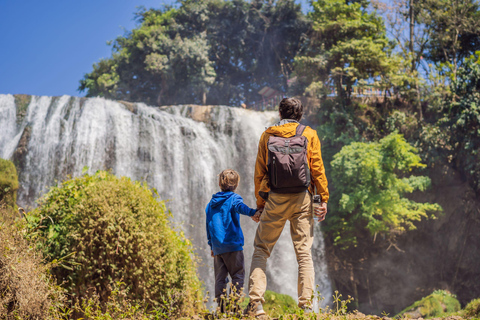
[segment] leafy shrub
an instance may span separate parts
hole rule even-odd
[[[471,317],[480,318],[480,298],[473,300],[466,305],[463,311],[463,316],[469,318]]]
[[[15,219],[15,214],[13,210],[4,206],[0,208],[0,319],[49,319],[55,317],[64,299],[61,290],[55,286],[49,274],[49,267],[43,263],[41,254],[25,239],[24,234],[25,229],[21,222]]]
[[[425,191],[430,184],[430,179],[424,176],[406,175],[416,168],[423,167],[415,148],[408,144],[400,134],[393,133],[377,142],[364,143],[356,142],[342,148],[340,152],[335,155],[331,164],[332,168],[332,176],[336,189],[332,197],[333,207],[339,210],[326,221],[326,231],[333,236],[334,244],[346,249],[357,244],[357,236],[362,235],[364,230],[374,237],[378,234],[390,240],[398,234],[415,228],[414,222],[428,217],[428,213],[441,210],[440,205],[427,203],[417,203],[403,196],[416,190]]]
[[[437,290],[428,296],[423,298],[399,313],[396,317],[404,316],[416,318],[423,317],[423,318],[432,317],[437,317],[442,316],[449,313],[454,313],[459,311],[461,307],[459,302],[456,298],[456,296],[444,290]]]
[[[101,303],[106,303],[111,295],[112,287],[118,280],[125,283],[133,301],[147,304],[151,308],[169,308],[170,312],[187,313],[193,311],[199,300],[200,283],[196,275],[196,268],[189,240],[171,228],[164,204],[156,199],[156,191],[148,188],[146,184],[132,181],[125,177],[118,178],[101,170],[94,175],[88,175],[63,182],[60,186],[52,187],[46,195],[39,200],[39,207],[28,216],[31,228],[35,228],[43,240],[42,247],[47,258],[59,265],[51,271],[72,295],[74,301],[78,301],[82,298],[97,295]],[[175,305],[170,305],[169,301],[175,301]]]
[[[450,83],[451,96],[444,101],[443,118],[440,123],[444,131],[448,132],[448,138],[449,148],[455,167],[465,174],[468,180],[475,190],[480,194],[480,155],[478,148],[480,140],[480,51],[465,60],[463,67],[459,68],[456,78]]]
[[[264,297],[265,301],[263,307],[266,313],[272,318],[284,316],[290,314],[294,314],[299,312],[296,301],[289,295],[277,293],[270,290],[266,290]],[[242,309],[245,309],[249,302],[249,298],[247,296],[240,305]]]
[[[0,202],[4,202],[8,206],[15,209],[16,203],[16,195],[18,187],[18,179],[16,169],[14,165],[11,161],[0,158]]]
[[[264,296],[265,302],[263,305],[265,311],[272,317],[276,317],[280,315],[290,313],[296,309],[297,305],[296,301],[289,295],[277,293],[273,291],[267,290]]]

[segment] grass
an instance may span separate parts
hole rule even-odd
[[[40,253],[36,249],[25,237],[24,222],[13,209],[2,205],[0,209],[0,319],[58,319],[58,312],[63,304],[65,298],[61,290],[56,286],[49,272],[50,266],[45,264]]]

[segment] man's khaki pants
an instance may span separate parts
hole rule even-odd
[[[270,192],[256,232],[249,283],[249,297],[252,302],[258,301],[265,302],[264,295],[267,286],[266,275],[266,270],[267,258],[271,255],[273,248],[281,234],[287,220],[290,220],[290,231],[295,251],[298,264],[298,305],[301,307],[305,305],[310,306],[311,301],[314,288],[314,270],[311,252],[311,248],[313,241],[313,220],[311,196],[309,192],[296,193],[292,194],[282,194]],[[282,275],[274,275],[280,277]]]

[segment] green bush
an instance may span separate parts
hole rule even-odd
[[[456,296],[444,290],[437,290],[428,296],[423,298],[412,305],[405,309],[396,316],[394,317],[398,318],[402,316],[417,318],[421,317],[425,318],[445,316],[447,314],[455,313],[459,311],[461,307],[459,302],[456,298]]]
[[[11,161],[0,158],[0,202],[4,202],[8,207],[15,208],[16,206],[16,201],[18,185],[18,180],[17,173],[16,169],[14,165]]]
[[[480,318],[480,298],[477,298],[468,303],[465,307],[463,311],[463,316],[468,318],[472,317],[476,318]]]
[[[283,314],[293,313],[297,306],[296,302],[290,295],[282,294],[267,290],[264,296],[265,302],[263,305],[265,311],[272,317],[277,317]]]
[[[416,176],[411,174],[414,169],[424,167],[414,148],[399,134],[393,133],[377,142],[371,142],[367,143],[355,142],[342,148],[335,156],[331,164],[332,168],[332,179],[335,183],[335,191],[332,195],[331,202],[334,208],[339,208],[326,222],[325,230],[333,238],[334,244],[343,249],[357,246],[357,238],[365,236],[365,230],[375,239],[377,235],[393,243],[395,236],[408,230],[415,229],[415,223],[423,218],[434,217],[431,213],[440,211],[441,207],[436,204],[420,203],[407,199],[404,195],[417,190],[424,191],[430,186],[430,179],[425,176]]]
[[[298,313],[299,309],[295,300],[289,295],[277,293],[273,291],[266,290],[264,297],[265,303],[262,305],[266,313],[272,318],[280,317],[289,314],[293,314]],[[247,296],[240,305],[242,309],[245,309],[249,302],[249,298]]]
[[[142,303],[153,309],[167,308],[171,312],[182,314],[193,312],[199,302],[200,283],[196,275],[196,267],[190,242],[182,233],[178,233],[171,228],[164,204],[156,199],[156,191],[148,188],[146,184],[133,181],[125,177],[118,178],[102,170],[94,175],[88,175],[63,182],[60,186],[52,187],[46,195],[39,200],[39,207],[27,216],[30,226],[40,237],[45,256],[57,266],[51,271],[69,292],[75,301],[96,295],[101,303],[106,303],[111,295],[113,285],[118,281],[125,283],[133,302]]]

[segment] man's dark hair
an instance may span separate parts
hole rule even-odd
[[[292,119],[298,121],[300,121],[303,115],[303,106],[300,100],[295,98],[283,98],[279,105],[279,110],[281,118],[282,119]]]

